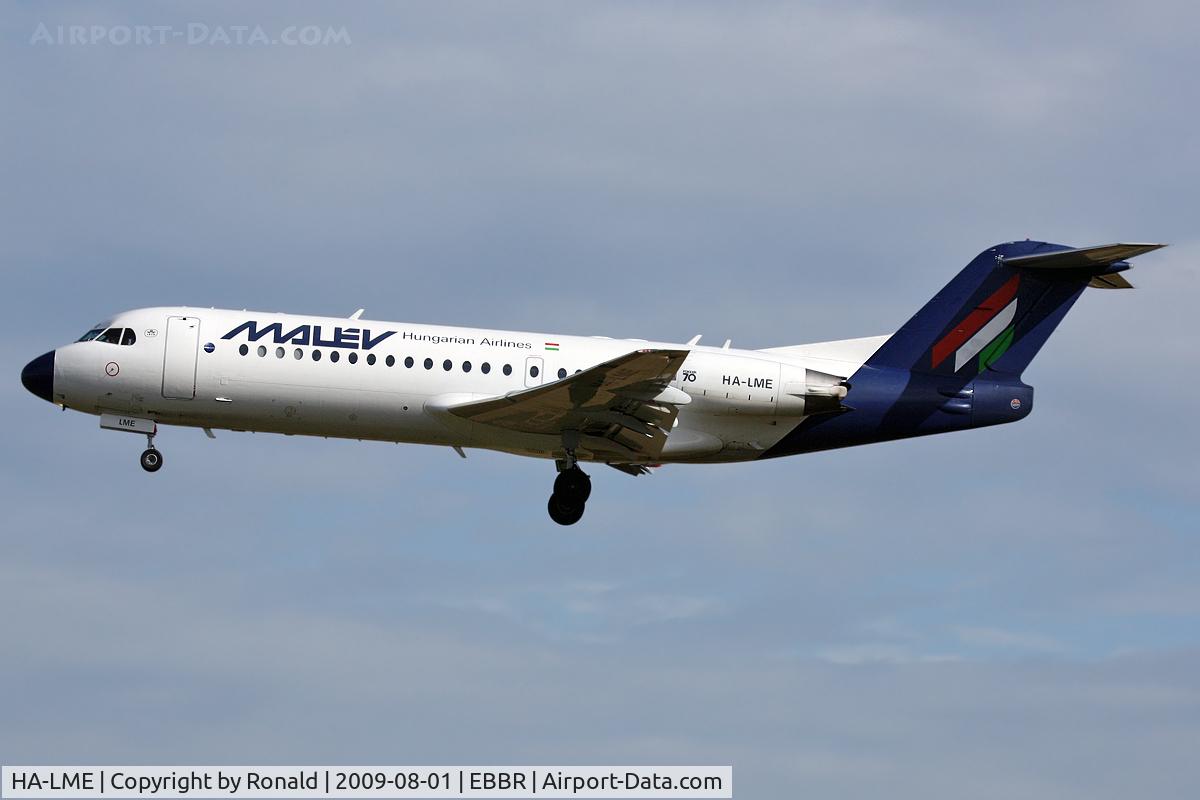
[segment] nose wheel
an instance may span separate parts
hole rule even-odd
[[[148,448],[141,453],[140,460],[140,464],[143,469],[150,473],[157,472],[162,466],[163,460],[161,452],[154,447],[153,435],[147,435]]]
[[[587,500],[591,492],[590,477],[573,463],[569,468],[561,470],[555,480],[553,492],[548,501],[548,513],[553,521],[564,526],[574,524],[582,518]]]
[[[162,465],[162,457],[159,450],[152,448],[148,448],[140,455],[140,464],[145,471],[153,473],[159,470]]]

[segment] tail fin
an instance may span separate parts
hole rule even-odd
[[[968,380],[987,369],[1018,378],[1082,292],[1089,285],[1105,288],[1132,288],[1119,274],[1131,266],[1124,260],[1165,246],[1160,244],[1116,244],[1074,249],[1061,245],[1026,240],[998,245],[981,253],[888,340],[864,363],[866,367],[891,368]]]

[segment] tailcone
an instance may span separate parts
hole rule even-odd
[[[973,426],[980,427],[1019,421],[1032,412],[1034,388],[1013,377],[1007,380],[979,379],[974,380]]]

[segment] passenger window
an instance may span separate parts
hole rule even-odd
[[[295,348],[294,353],[294,358],[297,360],[301,360],[303,357],[303,352],[301,348]]]
[[[530,367],[529,373],[531,377],[535,377],[536,378],[539,374],[539,368],[535,365]]]
[[[503,367],[503,374],[507,376],[511,375],[512,371],[512,366],[506,363]]]
[[[335,350],[330,352],[330,361],[335,363],[339,361],[340,357],[339,351]]]
[[[557,377],[560,379],[564,379],[567,375],[567,370],[564,368],[560,368],[557,373]]]
[[[283,359],[285,356],[285,349],[282,347],[276,347],[276,357],[279,359]]]
[[[385,362],[388,367],[394,366],[395,362],[395,357],[392,355],[387,355]]]
[[[411,356],[407,356],[404,361],[405,368],[412,368],[414,365],[414,360]]]
[[[464,372],[469,373],[472,368],[471,362],[465,361],[462,366]]]
[[[443,363],[443,369],[446,371],[450,371],[453,366],[452,362],[447,358]]]
[[[126,328],[123,332],[121,340],[121,344],[124,346],[129,346],[134,344],[136,340],[134,330],[130,328]]]
[[[491,368],[489,362],[483,362],[480,367],[482,374],[488,374]]]
[[[247,355],[249,351],[248,345],[244,344],[239,346],[239,354],[243,356]]]
[[[431,358],[426,358],[423,363],[424,369],[429,370],[433,368],[433,362]]]
[[[368,354],[366,360],[368,365],[374,365],[376,362],[376,356],[373,354]]]
[[[312,359],[315,361],[319,361],[321,358],[321,351],[316,349],[312,350]]]
[[[356,352],[352,352],[348,355],[348,359],[351,364],[356,364],[358,360],[358,356]]]
[[[265,357],[267,353],[266,347],[260,344],[257,348],[257,353],[259,357]]]

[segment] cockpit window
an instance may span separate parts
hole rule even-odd
[[[135,343],[136,337],[133,329],[127,328],[122,332],[121,345],[127,346]]]
[[[104,332],[105,328],[95,328],[90,330],[78,339],[77,342],[82,342],[94,340]]]
[[[120,344],[123,329],[119,328],[109,328],[102,333],[96,340],[97,341],[115,344]]]

